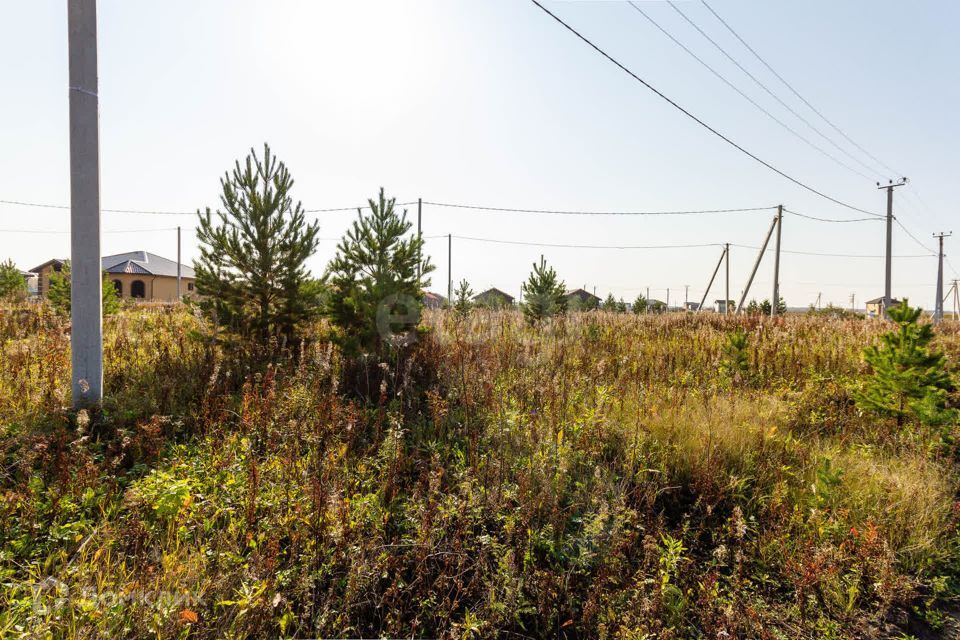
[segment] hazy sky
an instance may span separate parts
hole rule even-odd
[[[250,149],[268,141],[296,178],[295,195],[308,209],[361,205],[382,186],[400,201],[423,200],[523,208],[606,210],[689,210],[777,205],[819,217],[862,217],[798,188],[714,137],[623,73],[526,0],[436,0],[307,2],[222,0],[147,2],[100,0],[101,205],[106,208],[186,210],[218,205],[219,177]],[[896,198],[897,217],[927,246],[956,220],[960,40],[956,39],[960,2],[825,1],[783,2],[708,0],[716,11],[800,93],[863,148],[913,181]],[[759,156],[821,190],[869,211],[884,212],[885,196],[873,183],[895,176],[880,167],[869,172],[815,133],[745,76],[666,2],[639,3],[651,17],[773,115],[868,178],[841,167],[781,128],[685,53],[625,2],[546,2],[553,11],[667,95]],[[0,199],[69,204],[66,2],[62,0],[0,0]],[[468,278],[476,291],[494,285],[515,295],[534,261],[543,253],[571,287],[584,285],[631,300],[649,286],[652,298],[682,300],[685,284],[698,301],[721,251],[718,247],[646,250],[542,248],[454,239],[453,278]],[[424,235],[454,235],[559,244],[628,245],[731,243],[758,246],[773,212],[671,217],[591,217],[479,212],[424,206]],[[844,306],[883,294],[883,260],[783,254],[781,269],[782,292],[790,306],[807,305],[818,296]],[[0,204],[0,255],[26,268],[68,253],[69,211]],[[104,254],[140,249],[175,258],[175,225],[183,224],[185,262],[195,257],[194,217],[103,213],[103,229],[103,243]],[[783,250],[882,255],[884,223],[826,224],[787,215],[783,227]],[[877,164],[848,144],[787,90],[696,0],[677,4],[690,18],[803,117],[869,167]],[[894,294],[932,307],[936,271],[934,257],[901,257],[894,260]],[[738,298],[757,252],[735,246],[731,263],[731,297]],[[436,268],[432,289],[446,293],[447,240],[427,241]],[[319,213],[323,238],[338,238],[355,213]],[[750,297],[770,297],[772,260],[762,263]],[[895,227],[894,254],[915,256],[926,252]],[[322,273],[336,243],[324,239],[310,266]]]

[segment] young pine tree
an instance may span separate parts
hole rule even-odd
[[[644,313],[647,309],[647,299],[642,295],[638,295],[634,302],[633,301],[632,310],[635,314],[639,314]]]
[[[464,318],[468,316],[473,306],[472,298],[474,294],[467,280],[463,279],[460,282],[458,287],[455,292],[455,299],[453,303],[453,309],[456,315],[460,318]]]
[[[932,348],[933,330],[931,325],[918,323],[923,309],[910,307],[906,299],[900,304],[888,309],[889,318],[897,325],[897,329],[882,335],[880,346],[869,346],[864,351],[864,358],[872,370],[872,375],[853,396],[860,407],[882,415],[895,417],[899,426],[909,417],[922,424],[942,424],[954,415],[947,408],[947,395],[953,388],[950,377],[945,368],[946,358],[942,351]]]
[[[49,287],[47,295],[48,300],[56,312],[65,316],[70,316],[72,307],[71,299],[72,291],[70,262],[66,261],[60,272],[51,272],[49,279]],[[116,289],[105,272],[101,286],[102,312],[104,316],[112,315],[120,310],[120,302],[116,293]]]
[[[785,315],[787,311],[787,306],[783,297],[782,296],[778,298],[777,307],[777,314],[781,316]]]
[[[617,310],[617,302],[612,293],[608,293],[608,295],[605,300],[601,304],[601,310],[605,311],[614,312]]]
[[[735,384],[740,385],[749,379],[750,367],[748,344],[748,335],[742,328],[738,328],[728,334],[726,343],[723,349],[723,355],[720,366],[721,371],[729,375]]]
[[[566,300],[564,296],[565,286],[564,282],[560,281],[553,267],[547,267],[545,260],[541,258],[539,265],[534,262],[532,271],[527,281],[522,287],[524,302],[522,308],[524,314],[530,323],[534,323],[564,312],[566,308]]]
[[[195,263],[197,293],[200,307],[211,320],[227,331],[227,336],[253,345],[266,346],[281,338],[289,344],[296,339],[299,326],[319,314],[320,292],[316,281],[312,279],[304,263],[317,247],[318,222],[307,224],[300,202],[294,204],[290,193],[294,182],[287,167],[272,154],[266,143],[261,159],[252,148],[243,165],[237,161],[233,170],[221,179],[223,210],[217,209],[215,218],[210,209],[198,214],[200,224],[197,231],[201,255]]]
[[[11,258],[10,260],[0,263],[0,300],[17,301],[21,301],[26,298],[28,291],[26,280],[15,265]]]
[[[381,187],[377,200],[369,200],[370,214],[358,211],[358,218],[338,244],[337,253],[328,266],[326,278],[330,291],[327,311],[339,332],[338,340],[346,351],[355,355],[362,353],[383,353],[391,338],[412,331],[419,323],[423,291],[430,281],[425,276],[434,269],[427,258],[422,260],[422,238],[410,234],[412,223],[406,219],[406,210],[399,214],[395,209],[395,198],[387,199]]]

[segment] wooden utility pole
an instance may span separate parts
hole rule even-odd
[[[885,256],[885,267],[884,310],[884,316],[886,316],[886,309],[891,306],[892,300],[891,287],[892,289],[892,229],[894,217],[893,216],[893,189],[902,186],[908,182],[905,176],[900,182],[894,183],[891,179],[888,184],[882,187],[878,181],[877,188],[887,190],[887,196],[886,233]]]
[[[452,305],[452,295],[453,291],[452,280],[452,234],[448,234],[448,305]]]
[[[181,283],[181,228],[179,225],[177,228],[177,271],[176,292],[178,301],[182,300]]]
[[[96,0],[68,0],[69,100],[71,193],[71,381],[73,406],[77,409],[98,404],[102,401],[103,367],[102,306],[102,276],[100,232],[99,169],[99,137]]]
[[[934,324],[939,324],[943,319],[943,272],[944,250],[943,252],[944,237],[952,236],[952,232],[945,233],[941,232],[933,236],[939,240],[938,268],[936,286],[936,302],[933,320]]]
[[[778,204],[777,219],[777,229],[775,242],[774,261],[773,292],[773,298],[771,308],[771,317],[776,317],[778,314],[778,309],[780,297],[779,278],[781,243],[783,212],[783,206]]]

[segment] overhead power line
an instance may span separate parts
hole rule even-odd
[[[552,248],[589,249],[630,250],[680,249],[718,247],[722,247],[725,243],[674,244],[654,245],[603,245],[581,244],[549,243],[529,241],[520,241],[482,237],[452,235],[453,239],[499,244]],[[872,255],[789,250],[781,249],[781,253],[825,257],[864,258],[884,258],[884,255]],[[927,254],[906,254],[893,256],[897,258],[922,258],[931,257]],[[761,247],[742,244],[728,243],[734,247],[757,250]],[[445,238],[449,236],[439,236]]]
[[[740,208],[664,211],[641,211],[613,210],[599,211],[497,207],[469,204],[439,202],[423,200],[421,204],[435,206],[493,212],[570,215],[644,215],[657,216],[736,213],[756,212],[772,210],[777,206]],[[103,209],[104,212],[127,213],[153,213],[175,215],[196,215],[196,212],[154,211],[127,209]],[[0,200],[1,204],[60,209],[69,209],[69,205],[59,205],[7,200]],[[356,211],[358,208],[367,209],[369,205],[354,207],[311,209],[304,209],[307,213]],[[397,206],[408,206],[417,204],[417,202],[397,203]]]
[[[877,254],[873,255],[861,254],[833,253],[806,251],[781,249],[781,253],[788,254],[812,256],[825,257],[852,258],[885,258],[885,255]],[[931,257],[930,254],[905,254],[892,256],[895,258],[926,258]],[[748,249],[760,250],[758,246],[730,243],[730,246]]]
[[[705,0],[700,1],[730,32],[738,40],[775,76],[799,99],[835,131],[856,148],[883,168],[895,175],[904,175],[895,170],[872,154],[856,142],[815,107],[788,82],[735,31]]]
[[[771,113],[692,51],[675,37],[635,3],[630,0],[629,5],[643,16],[668,38],[716,77],[777,124],[803,142],[840,166],[865,179],[871,179],[867,175],[849,165],[822,148],[801,134]]]
[[[134,209],[101,209],[102,212],[115,213],[128,213],[139,214],[162,215],[196,215],[196,211],[189,212],[183,211],[138,210]],[[30,207],[67,210],[71,209],[70,205],[62,205],[9,200],[0,200],[0,204],[5,204]]]
[[[197,215],[198,211],[180,211],[158,210],[126,209],[109,209],[105,208],[100,210],[105,213],[121,213],[136,214],[159,215]],[[62,205],[10,200],[0,200],[0,204],[5,204],[38,208],[42,208],[66,210],[70,210],[70,205]],[[303,209],[304,213],[316,213],[339,212],[356,211],[359,209],[370,209],[370,204],[360,205],[361,206],[311,209]],[[395,203],[395,206],[411,206],[417,204],[417,202],[404,202],[400,203]]]
[[[918,245],[926,250],[930,252],[930,255],[935,255],[938,253],[926,245],[910,232],[911,231],[894,216],[894,222]]]
[[[806,118],[790,106],[760,80],[741,64],[718,43],[712,38],[676,5],[672,0],[668,0],[668,4],[687,22],[692,26],[717,49],[765,92],[813,131],[839,151],[875,175],[876,171],[851,154],[823,133]]]
[[[47,230],[25,229],[0,229],[0,233],[14,233],[37,234],[69,234],[70,230]],[[105,230],[101,233],[143,233],[163,231],[176,231],[179,227],[168,227],[166,228],[138,229],[112,230]]]
[[[319,209],[304,209],[304,213],[318,213],[337,212],[356,211],[359,209],[369,209],[371,208],[369,204],[359,206],[351,207],[321,208]],[[399,207],[416,205],[418,201],[414,201],[410,202],[404,202],[394,203],[394,206],[399,206]]]
[[[654,245],[598,245],[576,244],[547,243],[509,240],[467,236],[452,235],[453,239],[490,243],[552,248],[595,249],[626,250],[649,249],[679,249],[713,247],[722,246],[722,243],[686,244]]]
[[[694,210],[664,211],[639,211],[611,210],[601,211],[523,208],[483,206],[479,205],[436,202],[424,200],[422,204],[426,205],[493,212],[570,215],[596,215],[603,216],[612,215],[641,216],[646,215],[653,216],[688,215],[722,213],[732,213],[755,212],[773,210],[776,206],[745,208]]]
[[[879,216],[872,216],[864,218],[846,219],[827,218],[812,216],[784,208],[783,211],[792,215],[808,219],[822,222],[839,223],[845,223],[871,221],[881,221],[884,219]]]
[[[628,68],[541,4],[538,0],[530,0],[536,6],[610,62],[619,68],[673,107],[716,136],[745,155],[791,182],[810,192],[845,208],[869,215],[876,215],[875,213],[852,205],[831,196],[793,177],[749,151],[699,118],[650,84]]]

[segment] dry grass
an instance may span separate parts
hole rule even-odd
[[[68,344],[63,325],[41,307],[0,310],[0,343],[7,365],[0,372],[0,551],[0,635],[75,637],[303,637],[308,636],[689,638],[876,637],[888,613],[906,610],[936,625],[938,605],[952,592],[958,566],[955,450],[939,431],[905,430],[857,411],[846,392],[864,374],[859,352],[882,328],[878,323],[791,317],[773,322],[749,318],[580,314],[531,329],[516,312],[476,312],[462,322],[440,311],[427,316],[429,330],[408,359],[394,359],[375,369],[385,380],[351,394],[342,384],[343,364],[320,327],[304,353],[235,389],[227,363],[198,337],[199,321],[180,309],[127,308],[106,325],[107,404],[90,422],[66,412]],[[728,335],[739,326],[749,333],[746,369],[732,370],[726,356]],[[938,337],[956,367],[960,332],[949,326]],[[70,593],[30,590],[49,575],[65,584]]]

